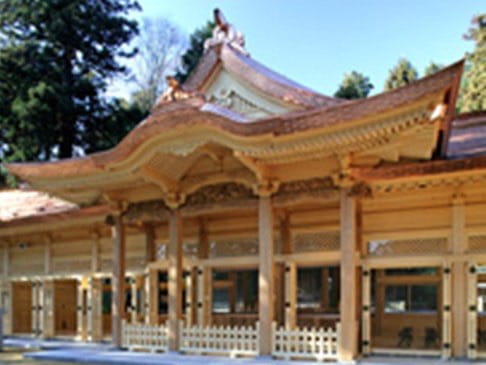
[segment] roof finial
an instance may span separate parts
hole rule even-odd
[[[233,48],[246,55],[249,53],[245,49],[245,39],[242,33],[236,30],[225,18],[222,12],[218,7],[214,11],[214,21],[216,25],[213,30],[212,37],[207,39],[204,44],[204,49],[207,50],[213,46],[221,44],[227,44],[233,47]]]
[[[199,96],[196,92],[190,91],[185,90],[178,80],[173,76],[167,76],[166,79],[168,87],[160,97],[156,104],[165,103],[187,99],[192,97]]]

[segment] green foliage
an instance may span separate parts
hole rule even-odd
[[[196,29],[190,37],[190,43],[189,47],[182,57],[182,65],[180,70],[176,73],[175,77],[181,82],[185,81],[196,66],[204,51],[204,44],[205,40],[211,37],[213,29],[214,29],[216,23],[208,21],[206,25],[200,28]]]
[[[418,79],[418,73],[411,63],[411,62],[404,58],[400,58],[396,66],[389,71],[389,75],[385,83],[385,90],[391,90],[400,87],[404,86]]]
[[[137,33],[137,23],[127,18],[129,11],[140,9],[136,0],[0,0],[0,161],[15,161],[47,160],[68,157],[104,147],[106,141],[100,142],[97,138],[106,135],[111,123],[119,119],[118,113],[125,115],[125,110],[118,112],[119,102],[105,100],[103,94],[107,86],[107,80],[126,70],[119,62],[120,58],[133,56],[133,52],[128,52],[123,48]],[[109,132],[111,139],[119,139],[127,128],[119,128]]]
[[[424,71],[424,75],[427,76],[431,75],[441,70],[444,66],[440,64],[438,64],[434,62],[430,62],[430,64],[426,67]]]
[[[345,75],[343,80],[338,90],[334,95],[336,97],[346,99],[353,99],[366,98],[374,87],[369,78],[358,72],[354,71],[350,73]]]
[[[472,21],[472,25],[464,39],[475,41],[475,51],[466,56],[466,65],[459,95],[458,108],[461,112],[468,112],[480,110],[486,110],[486,14],[482,14],[474,17]]]

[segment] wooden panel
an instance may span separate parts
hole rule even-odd
[[[54,282],[54,325],[55,335],[72,335],[76,334],[77,326],[77,280],[60,280]]]
[[[31,333],[32,329],[32,315],[31,311],[32,303],[32,287],[31,283],[25,282],[18,282],[13,284],[12,290],[13,314],[13,333],[21,334]]]
[[[20,245],[11,246],[9,250],[10,264],[9,270],[11,275],[19,275],[26,276],[24,275],[44,274],[44,245],[32,245],[27,243],[27,245],[23,247],[19,246]]]

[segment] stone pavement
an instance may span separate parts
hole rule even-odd
[[[71,341],[26,339],[22,338],[7,338],[4,345],[28,349],[39,348],[39,352],[28,352],[24,356],[29,359],[99,364],[142,365],[217,365],[230,364],[253,365],[317,365],[322,363],[307,361],[296,361],[274,360],[266,358],[239,358],[233,359],[221,356],[207,356],[183,355],[176,353],[154,353],[121,351],[112,349],[108,343],[87,343]],[[448,364],[471,364],[471,361],[445,361],[434,358],[387,357],[381,356],[366,358],[358,362],[359,364],[374,365],[396,365],[415,364],[419,365]],[[474,364],[486,364],[486,362],[479,361]]]

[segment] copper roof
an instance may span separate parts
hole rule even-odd
[[[78,206],[72,203],[51,196],[45,193],[31,190],[5,190],[0,192],[0,223],[8,222],[14,220],[59,213],[77,210]]]
[[[452,158],[467,156],[474,156],[486,153],[486,111],[480,111],[469,113],[461,114],[457,116],[452,123],[451,130],[447,152],[447,157]]]
[[[133,130],[113,149],[81,158],[64,160],[56,162],[5,164],[10,172],[26,180],[38,177],[55,177],[80,176],[102,170],[106,164],[123,160],[146,140],[156,135],[182,128],[207,127],[213,132],[218,131],[238,137],[251,137],[268,134],[273,136],[294,135],[297,139],[300,132],[335,127],[346,129],[349,123],[366,118],[379,118],[383,114],[419,101],[425,97],[434,95],[454,88],[462,73],[463,61],[460,61],[432,75],[414,82],[406,86],[368,98],[286,114],[248,122],[232,119],[231,114],[209,111],[206,103],[201,97],[160,105],[154,109],[151,115]],[[449,109],[454,107],[455,100],[451,100]]]
[[[200,90],[205,83],[210,77],[218,65],[223,65],[226,70],[235,75],[241,80],[270,96],[281,101],[303,107],[311,107],[336,105],[346,101],[323,95],[304,86],[303,86],[268,68],[247,55],[240,52],[225,44],[217,47],[213,47],[204,54],[197,66],[184,85],[187,89],[194,90]]]

